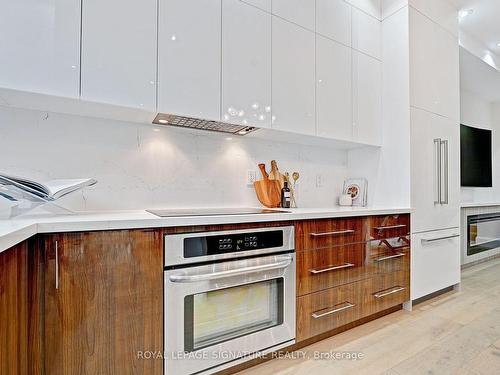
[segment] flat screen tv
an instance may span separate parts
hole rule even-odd
[[[492,134],[491,130],[481,129],[464,125],[461,125],[461,185],[465,187],[492,187]]]

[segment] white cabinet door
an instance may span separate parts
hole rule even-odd
[[[74,98],[79,96],[80,58],[80,23],[81,13],[80,0],[5,0],[1,2],[0,21],[0,87]]]
[[[315,118],[315,34],[299,26],[273,16],[272,49],[272,98],[273,128],[298,133],[316,135]]]
[[[159,75],[158,102],[159,112],[188,116],[212,120],[220,120],[221,74],[221,0],[159,0],[159,64],[158,69]]]
[[[315,6],[316,0],[272,0],[272,13],[286,20],[306,28],[315,32]]]
[[[272,10],[272,0],[240,0],[243,2],[254,6],[266,11],[267,12],[271,12]]]
[[[324,36],[342,43],[347,46],[351,46],[351,11],[352,7],[343,0],[316,0],[316,32]]]
[[[447,230],[435,231],[412,235],[411,266],[411,299],[414,300],[454,285],[460,283],[461,277],[461,264],[459,228],[455,228]]]
[[[82,42],[81,97],[86,100],[156,111],[156,76],[157,56],[156,31],[157,7],[156,0],[144,0],[139,2],[132,0],[84,0],[82,18]]]
[[[454,35],[412,8],[410,8],[410,65],[411,105],[454,119],[459,119],[459,53],[458,40]]]
[[[223,0],[222,19],[222,117],[224,122],[268,128],[271,126],[271,15],[257,8],[244,3],[238,0]]]
[[[357,51],[353,50],[353,114],[353,136],[355,140],[363,143],[379,145],[381,143],[382,129],[381,123],[382,121],[382,92],[381,83],[382,77],[380,61]]]
[[[350,4],[354,7],[359,9],[376,18],[380,19],[381,15],[382,1],[385,3],[387,0],[345,0],[346,2]]]
[[[316,37],[316,63],[317,85],[316,92],[317,96],[316,100],[317,114],[317,135],[323,137],[348,140],[352,140],[352,92],[351,49],[343,45],[318,35]]]
[[[459,126],[456,122],[423,110],[411,108],[411,177],[412,183],[411,192],[413,212],[412,217],[412,233],[458,227],[460,222],[459,138]],[[438,187],[441,187],[441,201],[448,201],[447,205],[440,203]],[[439,158],[438,150],[442,150]],[[437,140],[444,142],[440,145]],[[447,159],[445,153],[447,147]],[[441,170],[441,178],[438,177]]]
[[[352,48],[365,53],[380,60],[381,58],[381,23],[378,19],[363,12],[358,9],[354,8],[352,10]]]

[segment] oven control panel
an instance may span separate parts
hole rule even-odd
[[[257,250],[271,248],[278,248],[283,246],[284,238],[283,230],[271,230],[267,231],[252,232],[238,233],[229,233],[217,235],[184,238],[184,257],[187,258],[244,251]]]

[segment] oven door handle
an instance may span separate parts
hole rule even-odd
[[[234,269],[204,274],[187,275],[175,274],[169,276],[169,281],[177,283],[185,283],[205,281],[229,277],[240,276],[263,271],[286,268],[293,262],[293,256],[283,256],[279,257],[280,261],[271,263]]]

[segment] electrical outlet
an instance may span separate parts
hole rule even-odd
[[[322,175],[318,175],[320,174],[316,175],[316,187],[319,188],[323,187],[323,179]]]
[[[256,180],[256,171],[254,170],[247,170],[247,175],[246,180],[247,180],[246,184],[249,186],[253,186],[253,185]]]

